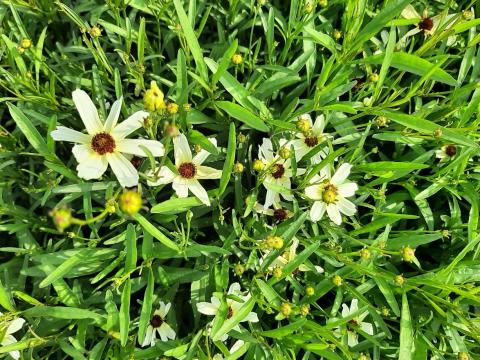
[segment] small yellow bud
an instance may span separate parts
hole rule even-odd
[[[237,162],[234,166],[234,172],[237,173],[242,173],[244,171],[244,167],[242,163]]]
[[[258,159],[253,162],[253,169],[256,171],[260,171],[264,170],[265,166],[264,162],[261,160]]]
[[[197,144],[195,144],[194,146],[194,150],[197,154],[198,153],[203,149],[201,145]]]
[[[470,360],[470,358],[468,354],[469,353],[463,352],[459,352],[457,356],[457,359],[460,360]]]
[[[379,75],[376,73],[372,73],[369,77],[370,81],[373,82],[378,82],[379,80]]]
[[[23,47],[19,46],[16,48],[18,53],[21,54],[22,54],[26,51],[25,50]]]
[[[167,112],[172,115],[178,113],[179,107],[176,103],[169,102],[167,106]]]
[[[300,307],[300,314],[305,317],[306,316],[308,315],[310,311],[310,307],[309,304],[302,304]]]
[[[370,360],[370,357],[368,355],[361,353],[358,358],[358,360]]]
[[[239,263],[237,263],[234,268],[234,271],[237,276],[242,276],[245,271],[245,266]]]
[[[332,279],[332,283],[336,286],[341,286],[343,282],[343,280],[341,276],[337,275],[334,275]]]
[[[276,249],[280,249],[283,247],[284,243],[283,239],[281,237],[277,236],[267,236],[266,241],[267,246],[270,248]]]
[[[442,129],[439,128],[435,130],[434,129],[433,136],[437,138],[441,137],[443,133]]]
[[[466,20],[472,20],[476,17],[474,17],[474,13],[470,10],[465,10],[463,11],[462,12],[462,17]]]
[[[191,109],[191,105],[187,103],[188,104],[183,104],[183,108],[185,112],[189,112]]]
[[[302,116],[304,115],[300,116],[299,117],[296,124],[298,130],[299,130],[304,133],[305,133],[309,131],[311,127],[311,122],[308,116]]]
[[[94,25],[89,31],[89,33],[93,38],[97,38],[101,36],[102,36],[102,31],[98,26]]]
[[[257,0],[257,4],[260,6],[264,6],[267,2],[267,0]]]
[[[443,229],[441,232],[442,236],[447,238],[450,237],[450,233],[448,229]]]
[[[339,40],[342,36],[342,32],[336,29],[334,29],[332,34],[335,40]]]
[[[243,133],[239,133],[237,137],[238,142],[240,143],[244,143],[246,141],[246,137]]]
[[[54,223],[58,229],[58,230],[62,232],[72,224],[72,217],[71,210],[66,208],[59,208],[53,210],[50,215],[51,215]]]
[[[173,124],[171,124],[166,127],[165,131],[168,136],[173,138],[179,135],[179,130],[177,126]]]
[[[382,127],[388,126],[387,125],[389,121],[387,117],[383,116],[380,116],[376,118],[375,121],[377,125],[377,126]]]
[[[288,303],[282,303],[280,307],[280,313],[286,317],[290,316],[290,315],[292,312],[292,306]]]
[[[148,129],[152,127],[154,123],[154,121],[152,117],[150,116],[148,116],[143,120],[143,124],[144,128]]]
[[[324,7],[328,6],[328,0],[319,0],[318,2],[319,6]]]
[[[21,40],[20,45],[22,48],[27,49],[31,47],[32,45],[32,41],[30,39],[26,38],[25,38]]]
[[[273,277],[278,278],[276,279],[280,279],[282,277],[283,273],[283,272],[282,268],[278,267],[275,267],[272,272]]]
[[[143,98],[144,104],[145,109],[149,111],[153,111],[165,109],[166,105],[164,99],[164,95],[157,85],[155,81],[152,81],[150,85],[150,89],[146,90]]]
[[[369,107],[373,104],[373,98],[371,97],[365,97],[363,100],[363,102],[364,106]]]
[[[407,262],[411,262],[414,260],[415,256],[415,249],[412,248],[408,246],[401,248],[401,252],[403,261]]]
[[[388,308],[384,306],[381,308],[381,312],[382,316],[386,317],[390,316],[390,312],[389,308]]]
[[[140,194],[136,191],[128,190],[121,194],[119,200],[119,206],[122,211],[127,214],[131,216],[136,214],[141,209],[142,203],[142,198]]]
[[[367,248],[363,248],[365,249],[360,250],[360,257],[364,260],[368,260],[371,256],[371,252]]]
[[[394,281],[397,286],[402,286],[404,285],[406,280],[405,279],[402,275],[397,275],[394,277]]]
[[[306,295],[309,296],[313,296],[315,292],[315,288],[311,286],[307,286],[305,290]]]
[[[289,159],[291,156],[291,150],[287,147],[283,147],[279,150],[279,154],[281,158],[285,159]]]
[[[115,213],[116,209],[116,203],[115,199],[112,198],[106,202],[105,209],[109,214]]]
[[[315,4],[309,1],[305,3],[304,8],[305,13],[309,14],[314,10]]]
[[[241,54],[237,53],[232,56],[231,60],[233,64],[238,65],[242,63],[243,62],[243,58]]]

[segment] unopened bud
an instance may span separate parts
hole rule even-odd
[[[243,133],[239,133],[237,137],[238,142],[240,143],[244,143],[246,141],[246,137]]]
[[[233,64],[238,65],[242,63],[243,62],[243,58],[241,54],[237,53],[232,56],[231,60]]]
[[[315,4],[310,1],[309,1],[305,3],[304,8],[305,13],[309,14],[314,10]]]
[[[309,296],[313,296],[315,292],[315,288],[311,286],[307,286],[305,290],[306,295]]]
[[[282,277],[283,273],[283,272],[282,268],[278,267],[275,267],[272,272],[273,277],[277,278],[275,279],[280,279]]]
[[[468,354],[469,353],[463,352],[459,352],[457,356],[457,359],[460,360],[470,360],[470,358]]]
[[[387,125],[389,121],[387,117],[383,116],[380,116],[376,118],[375,121],[377,125],[377,126],[382,127],[388,126]]]
[[[173,124],[166,126],[166,134],[170,137],[177,137],[179,134],[179,130],[177,126]]]
[[[176,103],[169,102],[167,106],[167,112],[172,115],[178,113],[179,107]]]
[[[318,2],[319,6],[324,7],[328,6],[328,0],[319,0]]]
[[[310,306],[307,304],[302,304],[299,309],[300,310],[300,314],[305,317],[306,316],[309,314],[310,310]]]
[[[245,271],[245,266],[239,263],[237,263],[234,268],[234,271],[237,276],[242,276]]]
[[[242,163],[237,162],[234,166],[234,172],[237,173],[242,173],[244,171],[244,167]]]
[[[279,150],[279,154],[281,158],[285,159],[289,159],[291,156],[291,150],[287,147],[283,147]]]
[[[283,247],[284,243],[283,239],[281,237],[277,236],[267,236],[266,241],[267,246],[270,248],[276,249],[280,249]]]
[[[434,129],[433,136],[437,138],[441,137],[443,133],[442,129],[439,128],[435,130]]]
[[[140,194],[136,191],[128,190],[120,195],[119,202],[119,206],[122,211],[127,214],[131,216],[135,215],[141,209],[142,203],[142,198]]]
[[[115,199],[112,198],[106,202],[105,209],[109,214],[115,213],[116,209],[116,203]]]
[[[402,286],[404,285],[406,280],[405,279],[402,275],[397,275],[394,277],[394,281],[397,286]]]
[[[415,249],[412,248],[408,246],[401,248],[401,252],[403,261],[407,262],[411,262],[414,260],[415,256]]]
[[[304,133],[308,132],[311,128],[311,121],[308,115],[300,115],[298,119],[296,125],[298,130],[299,130]]]
[[[264,162],[261,160],[258,159],[253,162],[253,169],[256,171],[260,171],[264,170],[265,166]]]
[[[367,260],[371,257],[371,253],[369,249],[365,248],[361,250],[360,251],[360,256],[363,260]]]
[[[342,32],[336,29],[334,29],[332,34],[334,39],[337,40],[339,40],[342,36]]]
[[[97,26],[95,24],[89,31],[89,35],[90,33],[91,37],[96,38],[100,37],[102,34],[102,33],[101,29]]]
[[[286,317],[290,316],[290,315],[292,312],[292,308],[291,304],[287,303],[282,303],[280,307],[280,313]]]
[[[336,286],[341,286],[343,282],[343,280],[341,276],[337,275],[335,275],[332,279],[332,283]]]
[[[51,213],[52,218],[54,223],[58,229],[62,232],[72,224],[72,217],[71,210],[66,208],[57,208],[59,209],[54,209]]]
[[[370,73],[369,80],[372,82],[378,82],[379,80],[379,75],[376,73],[372,73],[371,75]]]
[[[30,39],[26,38],[25,38],[21,40],[20,45],[22,48],[27,49],[31,47],[32,45],[32,41]]]

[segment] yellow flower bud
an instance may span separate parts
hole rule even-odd
[[[176,103],[168,103],[167,108],[167,112],[172,115],[178,113],[179,107]]]
[[[360,251],[360,256],[363,260],[367,260],[371,257],[371,253],[369,249],[365,248],[361,250]]]
[[[267,236],[266,241],[267,246],[270,248],[276,249],[280,249],[283,247],[284,243],[283,239],[281,237],[277,236]]]
[[[358,358],[358,360],[370,360],[370,357],[369,356],[362,353]]]
[[[299,130],[304,133],[308,132],[310,130],[311,126],[311,124],[308,117],[304,116],[299,116],[299,117],[296,124],[298,130]]]
[[[198,153],[203,149],[201,145],[197,144],[195,144],[194,146],[194,150],[197,154]]]
[[[369,77],[370,81],[373,82],[378,82],[379,80],[379,75],[376,73],[372,73]]]
[[[155,81],[151,81],[150,89],[146,90],[143,98],[144,104],[145,109],[149,111],[153,111],[165,109],[166,105],[164,99],[164,95],[157,85]]]
[[[27,49],[31,47],[32,45],[32,41],[30,39],[26,38],[25,38],[21,40],[20,45],[22,48]]]
[[[286,317],[290,316],[290,315],[292,312],[292,306],[288,303],[282,303],[280,307],[280,313]]]
[[[389,308],[388,308],[384,306],[381,308],[381,312],[382,316],[386,317],[390,316],[390,312]]]
[[[264,170],[265,166],[265,165],[262,160],[261,160],[258,159],[253,162],[253,169],[256,171],[260,171]]]
[[[468,354],[469,353],[463,352],[459,352],[457,355],[457,359],[460,360],[470,360],[470,358]]]
[[[383,116],[380,116],[376,118],[375,121],[377,125],[377,126],[382,127],[388,126],[387,125],[389,121],[387,117]]]
[[[71,210],[66,208],[59,208],[53,210],[50,215],[51,215],[54,223],[58,229],[58,230],[62,232],[72,224],[72,217]]]
[[[342,36],[342,32],[336,29],[334,29],[332,34],[335,40],[339,40]]]
[[[280,279],[282,277],[283,273],[283,272],[282,268],[278,267],[275,267],[272,272],[273,277],[278,278],[276,279]]]
[[[304,8],[305,13],[309,14],[314,10],[315,4],[309,1],[305,3]]]
[[[113,199],[108,200],[105,206],[106,211],[111,214],[116,212],[116,203],[115,199],[111,198]]]
[[[310,307],[309,304],[302,304],[300,307],[300,314],[305,317],[306,316],[308,315],[310,311]]]
[[[17,52],[20,54],[22,54],[26,51],[25,50],[23,47],[19,46],[17,48]]]
[[[474,18],[474,13],[470,10],[467,9],[467,10],[462,11],[462,17],[466,20],[473,20]]]
[[[406,280],[405,279],[402,275],[396,275],[394,278],[394,280],[395,284],[399,286],[403,286],[404,285]]]
[[[91,37],[96,38],[100,37],[102,35],[102,31],[98,26],[94,25],[89,31],[89,35],[90,33]]]
[[[306,295],[309,296],[313,296],[315,292],[315,288],[311,286],[307,286],[305,290]]]
[[[281,158],[286,159],[290,158],[291,154],[291,150],[287,147],[283,147],[279,150],[279,154]]]
[[[243,133],[239,133],[237,137],[238,142],[240,143],[244,143],[246,141],[246,137]]]
[[[341,286],[343,282],[343,280],[341,276],[337,275],[334,275],[332,279],[332,283],[336,286]]]
[[[242,163],[238,162],[234,165],[234,172],[237,173],[242,173],[244,171],[244,167]]]
[[[415,249],[412,248],[408,246],[401,248],[402,259],[406,262],[411,262],[414,260],[415,256]]]
[[[442,129],[439,128],[435,130],[434,129],[433,136],[437,138],[441,137],[443,133]]]
[[[142,198],[140,194],[136,191],[128,190],[121,194],[119,201],[119,206],[122,211],[127,214],[131,216],[136,214],[141,209],[142,203]]]
[[[328,6],[328,0],[319,0],[318,2],[319,6],[324,7]]]
[[[237,53],[232,56],[231,60],[233,64],[238,65],[242,63],[243,62],[243,58],[241,54]]]
[[[239,263],[237,263],[234,268],[234,271],[237,276],[242,276],[245,271],[245,266]]]

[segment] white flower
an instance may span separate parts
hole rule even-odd
[[[291,182],[290,178],[292,177],[291,160],[289,159],[283,159],[277,155],[274,154],[271,140],[265,137],[262,144],[259,148],[259,159],[265,164],[266,174],[263,184],[267,191],[264,208],[268,208],[272,205],[278,205],[280,202],[280,194],[285,200],[292,201],[294,197],[288,192],[291,188]],[[300,174],[304,173],[304,169],[297,169],[297,173]]]
[[[24,318],[17,318],[12,321],[2,322],[0,326],[2,329],[6,328],[4,336],[0,343],[3,346],[5,346],[16,343],[17,341],[15,337],[12,334],[20,330],[25,322]],[[20,358],[20,353],[18,350],[14,350],[10,352],[9,351],[9,355],[16,360]],[[0,311],[0,317],[4,316]]]
[[[310,219],[315,222],[320,220],[326,211],[329,217],[335,224],[340,225],[342,220],[340,212],[349,217],[356,213],[356,208],[354,204],[345,198],[353,196],[358,189],[357,184],[352,182],[346,182],[352,166],[347,163],[343,163],[338,169],[335,174],[331,177],[329,165],[320,170],[320,175],[315,175],[310,181],[310,185],[305,188],[305,192],[306,196],[314,201],[313,205],[310,211]]]
[[[239,350],[244,344],[244,341],[242,340],[237,340],[228,351],[230,355],[231,354],[232,354]],[[215,360],[221,360],[225,359],[223,355],[221,354],[215,354],[212,359]]]
[[[148,346],[146,345],[155,346],[156,336],[157,332],[162,342],[175,339],[176,335],[175,331],[169,326],[165,320],[166,316],[170,309],[171,303],[166,304],[160,301],[160,307],[154,313],[147,328],[144,340],[141,346]]]
[[[203,179],[217,179],[221,177],[221,170],[208,167],[202,165],[209,155],[209,153],[203,149],[197,154],[192,157],[192,153],[187,139],[184,134],[180,134],[173,138],[176,173],[166,166],[150,171],[148,175],[153,178],[157,173],[159,178],[155,181],[147,181],[147,185],[154,186],[165,184],[172,183],[172,187],[179,198],[183,198],[188,197],[189,190],[206,205],[210,206],[210,201],[206,191],[198,180]],[[217,146],[216,139],[211,138],[210,141],[214,146]]]
[[[240,302],[233,299],[229,298],[226,299],[227,307],[228,307],[227,318],[228,319],[232,318],[237,312],[251,296],[251,294],[243,295],[239,283],[232,283],[229,288],[227,295],[233,295],[244,301]],[[218,312],[221,305],[221,300],[213,295],[211,298],[211,302],[201,302],[197,303],[197,310],[201,313],[206,315],[215,316]],[[258,322],[259,320],[257,314],[253,312],[251,312],[244,317],[240,322]],[[240,329],[238,324],[231,330],[240,331]],[[225,341],[227,336],[225,336],[220,340]]]
[[[76,143],[72,150],[73,154],[78,162],[77,170],[78,176],[86,180],[97,179],[101,177],[109,164],[120,183],[123,187],[130,187],[138,185],[139,176],[136,169],[122,153],[145,157],[145,151],[139,146],[144,146],[149,149],[153,156],[160,156],[164,154],[164,147],[159,141],[139,139],[126,139],[127,136],[142,126],[144,120],[150,113],[143,111],[139,111],[133,114],[124,121],[117,125],[122,103],[122,98],[114,102],[105,123],[101,121],[93,102],[85,91],[77,89],[71,95],[88,133],[86,134],[59,125],[51,134],[52,138],[57,141],[66,141]]]
[[[440,159],[440,162],[445,162],[450,160],[454,158],[457,152],[457,146],[452,144],[448,144],[441,147],[441,149],[435,151],[436,157],[436,158]]]
[[[358,344],[358,335],[355,329],[360,329],[369,335],[373,335],[373,324],[362,321],[369,315],[367,310],[360,315],[352,319],[347,322],[347,342],[348,346],[352,347]],[[358,301],[355,297],[351,302],[350,306],[349,308],[346,304],[342,304],[342,318],[345,318],[358,311]],[[336,328],[335,334],[338,336],[341,335],[339,328]]]
[[[299,117],[301,119],[309,122],[310,126],[309,125],[310,130],[307,132],[298,132],[296,135],[297,139],[295,139],[290,142],[283,144],[281,141],[279,145],[289,147],[291,143],[294,147],[295,157],[297,162],[299,161],[315,147],[325,141],[330,135],[323,132],[326,124],[324,115],[317,116],[314,124],[309,114],[305,114]],[[319,163],[328,153],[328,147],[324,147],[324,148],[311,157],[311,162],[315,164]]]
[[[271,208],[266,208],[261,204],[257,203],[256,201],[253,207],[256,213],[267,215],[272,217],[277,221],[283,221],[293,216],[293,213],[289,210],[284,208],[279,204],[278,203],[273,205],[273,209]]]

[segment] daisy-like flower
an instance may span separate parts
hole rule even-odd
[[[221,171],[213,168],[202,165],[210,153],[203,149],[197,154],[193,156],[187,139],[183,133],[173,138],[176,173],[166,166],[161,167],[160,170],[155,169],[149,173],[149,177],[154,177],[157,173],[159,178],[155,181],[147,181],[148,185],[153,186],[164,184],[172,183],[172,187],[179,198],[184,198],[188,196],[188,192],[190,191],[207,206],[210,206],[210,201],[206,191],[198,180],[207,179],[219,179],[221,176]],[[216,140],[212,138],[210,141],[216,147]]]
[[[5,329],[5,332],[2,339],[0,339],[0,343],[3,347],[17,342],[16,338],[11,334],[13,334],[21,329],[25,321],[23,318],[17,318],[13,320],[5,322],[2,320],[0,327],[2,330]],[[16,360],[20,358],[20,353],[18,350],[14,350],[10,352],[9,351],[9,355]],[[0,311],[0,319],[3,315]]]
[[[259,148],[259,159],[264,163],[266,172],[263,184],[267,191],[266,195],[266,199],[264,204],[264,208],[268,208],[273,205],[278,205],[280,202],[280,194],[286,201],[293,201],[293,196],[287,191],[291,189],[291,182],[290,178],[292,177],[291,160],[289,159],[284,159],[274,153],[273,149],[273,145],[270,139],[264,137],[262,145]],[[297,174],[304,174],[304,169],[297,169]],[[286,189],[286,191],[278,192],[281,188]]]
[[[356,208],[354,204],[345,198],[353,196],[358,189],[357,183],[347,182],[347,177],[349,176],[352,165],[345,163],[338,168],[335,174],[331,177],[330,167],[326,166],[320,170],[320,174],[315,175],[310,181],[310,185],[305,188],[305,192],[306,196],[314,201],[313,205],[310,211],[310,219],[315,222],[321,220],[326,210],[329,218],[336,224],[340,225],[342,220],[341,213],[347,216],[351,216],[356,213]]]
[[[72,99],[87,130],[87,134],[59,125],[51,134],[52,138],[57,141],[65,141],[76,143],[72,150],[73,154],[78,162],[77,170],[78,176],[86,180],[97,179],[103,175],[109,164],[121,185],[125,187],[132,187],[138,185],[139,176],[137,171],[128,159],[133,155],[144,157],[148,156],[140,146],[148,148],[153,156],[161,156],[165,153],[163,146],[159,141],[140,139],[125,139],[128,135],[143,126],[143,121],[150,113],[143,111],[138,111],[119,124],[117,124],[122,104],[122,98],[115,101],[105,122],[101,121],[96,108],[86,91],[76,89],[72,94]]]
[[[280,222],[285,220],[293,216],[293,213],[289,210],[285,208],[284,208],[278,204],[273,204],[273,209],[271,208],[266,208],[262,205],[257,202],[254,205],[254,209],[257,213],[267,215],[272,217],[276,220],[274,221]]]
[[[166,304],[160,300],[160,306],[154,313],[147,328],[144,340],[142,344],[143,347],[148,345],[153,346],[155,345],[156,337],[157,332],[162,342],[163,341],[166,342],[166,341],[175,339],[176,335],[175,331],[168,325],[165,319],[171,307],[171,303]]]
[[[440,162],[445,162],[449,161],[453,159],[457,153],[457,149],[456,145],[452,144],[448,144],[441,147],[441,149],[435,151],[436,157],[436,158],[440,159]]]
[[[325,141],[329,135],[323,132],[326,124],[324,115],[319,115],[313,124],[310,114],[304,114],[299,117],[299,121],[304,121],[310,125],[306,127],[310,130],[303,132],[298,132],[295,139],[290,142],[280,145],[289,147],[293,144],[296,161],[299,161],[315,147]],[[328,154],[328,147],[324,147],[324,148],[311,157],[311,162],[314,164],[321,162],[324,157]]]
[[[244,301],[240,302],[233,299],[227,297],[226,301],[228,309],[227,315],[227,319],[232,318],[239,310],[243,306],[245,302],[249,300],[251,296],[250,294],[244,295],[242,294],[240,284],[235,282],[230,285],[227,295],[233,295]],[[215,316],[218,312],[221,305],[221,300],[213,295],[211,298],[211,302],[201,302],[197,303],[197,310],[201,313],[206,315]],[[257,315],[255,312],[251,312],[239,322],[258,322],[259,320]],[[240,331],[239,325],[238,324],[231,330]],[[220,340],[225,341],[227,336],[225,336]]]
[[[347,322],[347,342],[348,346],[352,347],[358,345],[358,334],[355,330],[360,329],[370,335],[374,335],[373,329],[373,325],[370,323],[362,321],[368,316],[368,311],[366,311],[358,316],[352,319]],[[354,313],[358,311],[358,300],[354,298],[351,302],[350,307],[346,304],[342,304],[342,310],[341,314],[343,318],[347,317]],[[336,327],[335,333],[337,336],[341,335],[340,329]]]

